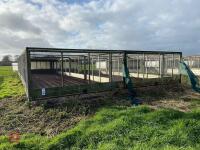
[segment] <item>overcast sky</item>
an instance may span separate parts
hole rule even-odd
[[[128,49],[132,50],[136,49],[149,50],[168,50],[183,51],[185,55],[200,54],[200,0],[59,0],[0,0],[0,55],[11,54],[20,54],[24,50],[26,46],[55,47],[66,48],[83,48],[106,49]]]

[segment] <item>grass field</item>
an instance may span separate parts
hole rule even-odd
[[[114,149],[166,149],[164,150],[173,149],[200,149],[200,110],[195,110],[186,113],[170,109],[165,109],[155,110],[150,108],[146,106],[141,106],[136,108],[132,107],[118,107],[104,108],[97,112],[95,116],[90,119],[81,122],[74,128],[68,131],[62,133],[58,135],[51,139],[41,136],[28,134],[23,136],[21,141],[17,144],[10,144],[7,139],[8,138],[2,136],[0,139],[0,149],[49,149],[53,150],[58,149],[92,149],[90,150],[98,149],[103,150]]]
[[[70,149],[74,150],[85,149],[96,150],[94,149],[105,150],[122,150],[127,149],[144,150],[159,149],[167,150],[182,149],[200,150],[200,94],[195,93],[187,89],[175,89],[171,91],[168,89],[145,89],[140,92],[141,98],[147,100],[146,105],[134,107],[127,103],[128,99],[124,99],[123,95],[118,95],[107,98],[109,99],[90,101],[71,101],[67,100],[64,104],[58,105],[54,105],[49,108],[47,104],[36,106],[27,106],[24,98],[20,99],[16,99],[15,97],[22,94],[19,89],[23,89],[18,77],[14,75],[4,78],[1,82],[0,91],[4,91],[4,98],[0,102],[0,132],[5,133],[0,135],[0,150],[31,149],[38,149],[55,150]],[[15,143],[10,143],[8,137],[8,132],[19,130],[21,134],[20,142]],[[52,136],[48,136],[48,132],[57,133]],[[11,91],[16,87],[17,91]],[[12,82],[16,80],[16,85]],[[9,74],[13,74],[11,70]]]
[[[0,76],[10,76],[15,75],[15,72],[12,71],[12,67],[10,66],[0,66]]]
[[[7,66],[0,66],[0,99],[2,99],[8,97],[15,97],[20,96],[24,94],[24,89],[22,84],[18,76],[15,72],[13,72],[11,67]]]

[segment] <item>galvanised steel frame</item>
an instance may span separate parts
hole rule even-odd
[[[137,70],[140,62],[145,66],[147,61],[154,55],[158,56],[159,68],[160,78],[163,78],[162,70],[164,70],[165,65],[164,61],[166,55],[170,55],[172,64],[174,65],[175,59],[174,57],[177,56],[178,57],[178,61],[182,59],[182,52],[158,51],[153,51],[131,50],[110,50],[88,49],[72,49],[50,48],[27,47],[23,54],[20,56],[18,64],[19,70],[19,74],[25,87],[27,96],[29,100],[33,100],[40,99],[48,97],[57,96],[57,97],[69,94],[80,94],[72,91],[71,93],[70,92],[71,89],[76,89],[76,86],[68,87],[66,88],[64,84],[64,62],[69,61],[69,65],[72,58],[79,57],[83,57],[80,61],[85,64],[81,64],[81,69],[83,66],[84,74],[84,79],[89,81],[87,85],[81,85],[79,88],[82,90],[89,89],[89,92],[95,92],[95,89],[91,87],[90,83],[91,79],[91,73],[94,79],[93,70],[93,61],[99,61],[100,65],[100,56],[108,62],[108,67],[109,83],[99,83],[97,88],[101,89],[101,84],[106,90],[110,90],[114,87],[115,81],[113,81],[113,68],[112,70],[113,64],[113,60],[117,60],[122,59],[126,57],[138,56],[137,60],[137,68]],[[48,96],[40,96],[39,94],[41,89],[36,89],[38,90],[33,89],[32,84],[33,83],[32,78],[31,65],[31,61],[35,60],[54,60],[56,59],[59,60],[60,64],[61,86],[59,87],[49,89],[50,93],[55,93]],[[143,80],[144,78],[144,72],[146,72],[148,77],[148,67],[143,67]],[[179,78],[179,82],[181,82],[181,76],[182,75],[178,74]],[[55,55],[47,56],[51,53],[56,53]],[[138,62],[142,57],[143,61]],[[173,75],[173,67],[172,68],[172,77]],[[56,93],[55,90],[61,91]],[[101,75],[100,70],[98,75]],[[93,84],[91,85],[94,87],[96,86]],[[97,89],[96,92],[100,92]],[[121,63],[123,63],[123,59]],[[105,57],[102,56],[105,55]],[[92,66],[91,64],[92,61]],[[118,87],[120,86],[115,86]]]

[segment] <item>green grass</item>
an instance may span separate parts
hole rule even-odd
[[[0,66],[0,76],[10,76],[15,75],[15,72],[12,71],[12,67],[10,66]]]
[[[194,108],[192,112],[182,112],[170,109],[163,109],[153,110],[147,106],[131,107],[119,106],[100,109],[94,116],[87,120],[83,120],[74,127],[61,133],[51,138],[37,134],[26,133],[22,135],[19,143],[10,143],[7,136],[0,136],[0,149],[8,150],[23,149],[46,149],[50,150],[59,149],[70,149],[74,150],[83,149],[88,149],[92,150],[97,149],[101,150],[124,149],[136,150],[149,149],[161,149],[165,150],[178,149],[200,149],[200,109],[196,107],[199,103],[199,99],[195,99],[190,103],[192,103],[191,107]],[[22,95],[24,91],[23,87],[16,73],[12,72],[11,67],[0,67],[0,73],[4,74],[4,77],[0,77],[0,98],[11,97]],[[13,116],[5,108],[0,106],[0,112],[4,110],[8,118]],[[34,113],[38,112],[41,117],[43,109],[32,108],[36,111],[32,111],[32,115],[37,115]],[[17,106],[16,114],[23,114],[23,109]],[[53,116],[54,110],[49,111],[49,116]],[[12,121],[9,120],[8,125],[12,125]],[[27,117],[30,117],[31,113],[28,113]],[[18,122],[23,125],[24,121]],[[18,116],[14,115],[13,120]],[[60,117],[64,116],[60,113]],[[47,119],[53,120],[51,117]],[[33,119],[29,122],[35,121]],[[10,105],[16,105],[14,103]],[[155,94],[151,96],[155,96]]]
[[[104,108],[97,112],[95,116],[90,119],[80,122],[78,125],[71,129],[58,135],[51,139],[44,137],[36,135],[23,135],[21,141],[17,144],[9,144],[7,137],[0,137],[0,149],[52,149],[50,150],[59,149],[97,149],[101,150],[114,149],[162,149],[166,150],[175,149],[200,149],[200,110],[198,109],[186,113],[170,109],[166,109],[154,110],[146,106],[140,106],[138,107],[118,107]]]
[[[6,98],[9,97],[15,97],[20,96],[24,94],[24,88],[17,74],[18,73],[13,72],[11,67],[5,66],[1,66],[0,69],[0,99]]]

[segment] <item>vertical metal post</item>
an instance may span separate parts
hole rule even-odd
[[[93,56],[91,60],[92,68],[92,79],[94,82],[94,68],[93,64],[94,66]]]
[[[65,74],[66,70],[66,59],[62,58],[64,59],[63,62],[63,71]]]
[[[71,76],[71,58],[69,58],[69,76]]]
[[[109,66],[107,59],[106,60],[106,74],[108,74],[108,70]]]
[[[143,52],[143,78],[144,80],[145,68],[145,54]]]
[[[34,69],[37,69],[37,60],[35,61],[36,65],[36,68]]]
[[[65,70],[66,74],[68,71],[68,67],[69,67],[67,59],[65,59]]]
[[[87,76],[86,67],[86,56],[84,56],[84,80],[87,80]]]
[[[200,70],[200,56],[198,59],[198,67]]]
[[[150,61],[148,59],[148,54],[146,57],[146,62],[147,60],[146,65],[146,76],[148,80],[148,68],[149,66],[147,65],[150,65]]]
[[[174,69],[175,65],[174,54],[172,54],[172,77],[174,77]]]
[[[182,74],[180,73],[179,83],[181,84],[182,80]],[[180,62],[182,59],[182,53],[180,53]]]
[[[132,60],[133,61],[132,64],[132,71],[134,74],[134,56]]]
[[[118,58],[118,75],[120,75],[120,58]]]
[[[63,52],[61,52],[61,85],[63,88],[64,84],[63,71]]]
[[[50,68],[48,69],[52,70],[52,61],[49,61],[49,66]]]
[[[40,65],[39,69],[42,69],[42,62],[40,61],[39,65],[40,63]]]
[[[162,63],[163,61],[162,66],[162,77],[166,76],[165,75],[165,68],[166,70],[165,66],[166,67],[165,54],[162,55],[162,61],[163,59]]]
[[[159,54],[159,76],[161,79],[161,54]]]
[[[90,53],[88,53],[88,77],[89,75],[88,79],[88,83],[90,83],[90,69],[91,71],[90,62]]]
[[[191,58],[189,56],[189,67],[192,68],[191,64],[192,64]]]
[[[101,66],[100,57],[100,53],[98,56],[99,68],[98,66],[99,70],[99,80],[101,84]]]
[[[112,82],[112,53],[109,53],[109,82]]]
[[[126,69],[125,66],[127,67],[127,55],[124,51],[123,56],[123,82],[124,88],[126,88],[126,84],[125,77],[124,75],[126,70],[124,69]]]
[[[78,61],[74,56],[74,61],[75,69],[74,73],[78,73]]]
[[[139,53],[137,56],[137,75],[139,79]]]
[[[82,58],[81,56],[80,65],[80,69],[81,71],[79,72],[83,73],[81,72],[82,70]]]
[[[26,72],[27,80],[26,91],[28,99],[29,102],[31,99],[31,91],[30,93],[31,89],[31,81],[32,83],[31,76],[31,62],[30,58],[31,60],[30,56],[30,52],[28,48],[26,48],[25,57],[26,55]]]
[[[80,59],[78,55],[78,73],[80,73],[80,63],[79,59]]]

